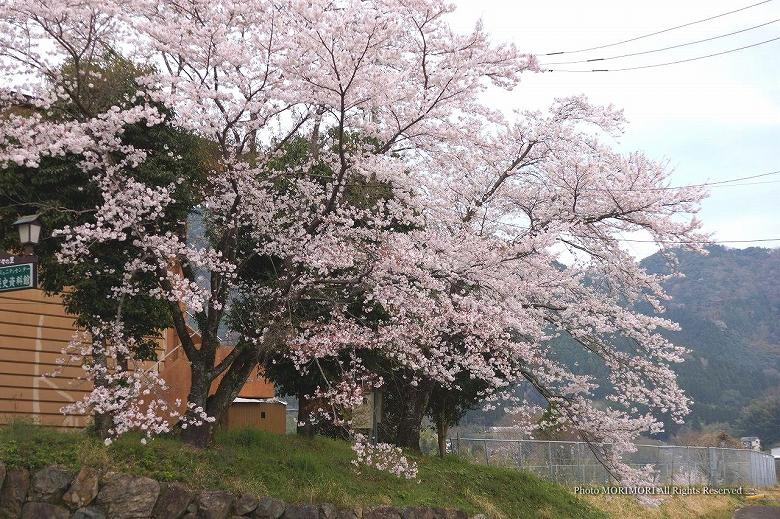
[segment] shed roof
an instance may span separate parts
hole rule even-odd
[[[287,402],[275,397],[269,398],[250,398],[238,397],[233,400],[233,403],[272,403],[281,404],[286,406]]]

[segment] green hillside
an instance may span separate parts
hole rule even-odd
[[[547,518],[599,518],[605,515],[564,488],[519,471],[471,464],[455,458],[416,457],[419,468],[419,481],[408,481],[370,469],[357,470],[351,463],[352,451],[345,441],[322,438],[309,439],[295,436],[282,436],[248,430],[219,433],[214,447],[204,450],[193,449],[174,439],[157,438],[144,447],[137,438],[127,437],[107,447],[97,440],[82,433],[63,433],[28,425],[14,425],[0,428],[0,459],[11,467],[20,466],[32,469],[54,463],[75,467],[88,465],[103,469],[148,476],[163,481],[181,481],[196,489],[221,489],[261,496],[270,495],[288,502],[327,502],[346,507],[360,507],[380,505],[411,506],[415,505],[462,509],[470,514],[483,513],[492,518],[542,517]]]
[[[674,366],[681,385],[693,400],[692,412],[686,423],[695,428],[714,423],[734,434],[761,434],[767,445],[780,440],[780,411],[773,414],[771,409],[780,409],[780,249],[751,248],[739,250],[713,246],[705,256],[682,251],[678,256],[679,268],[685,277],[670,280],[664,285],[671,297],[664,316],[680,324],[682,330],[666,334],[670,340],[689,349],[690,353],[685,362]],[[550,344],[552,355],[576,372],[589,374],[604,382],[607,371],[602,362],[563,335]],[[503,412],[499,410],[488,412],[477,410],[466,415],[465,424],[479,427],[501,423]],[[655,254],[643,260],[642,265],[650,272],[665,273],[667,268],[662,256]],[[743,418],[750,405],[766,427],[755,426],[756,417]],[[533,400],[536,395],[528,388],[521,387],[516,390],[525,397]],[[667,424],[666,440],[680,428],[673,424]],[[772,429],[773,424],[777,434],[769,434],[760,431]]]
[[[681,252],[679,269],[686,277],[666,282],[666,288],[672,298],[668,305],[667,316],[681,325],[681,331],[668,334],[673,341],[690,349],[691,353],[686,362],[676,367],[681,385],[695,401],[689,421],[693,425],[723,422],[735,427],[741,413],[750,402],[780,384],[780,250],[759,248],[732,249],[716,246],[710,248],[707,256]],[[641,262],[650,272],[664,272],[665,268],[659,255],[652,255]]]

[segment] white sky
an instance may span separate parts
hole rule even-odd
[[[502,108],[544,108],[556,97],[583,93],[596,103],[612,103],[624,109],[630,124],[619,145],[626,150],[638,149],[659,160],[668,160],[674,171],[672,181],[675,185],[722,180],[780,170],[780,40],[761,46],[699,61],[638,71],[595,73],[561,73],[527,74],[521,87],[512,93],[490,97]],[[513,41],[522,51],[538,53],[573,50],[615,42],[744,7],[760,0],[660,1],[653,2],[548,0],[534,3],[509,0],[455,0],[458,9],[451,22],[457,29],[467,30],[480,18],[495,41]],[[780,174],[762,180],[778,181],[773,183],[713,189],[700,214],[707,231],[714,232],[716,240],[780,238]],[[728,33],[780,18],[780,1],[774,1],[725,17],[610,48],[584,53],[539,58],[542,63],[604,57],[660,48]],[[601,62],[560,66],[570,69],[616,68],[666,62],[720,52],[780,36],[780,20],[756,30],[674,50]],[[638,257],[652,253],[652,249],[642,244],[629,245]],[[754,245],[780,246],[780,241]],[[732,247],[745,247],[751,244],[727,244]]]

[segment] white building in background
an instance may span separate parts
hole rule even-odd
[[[753,436],[748,436],[740,438],[744,448],[759,451],[761,450],[760,438]]]

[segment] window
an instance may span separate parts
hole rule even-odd
[[[260,417],[261,419],[265,419],[266,417],[266,413],[265,411],[261,411],[260,413]]]

